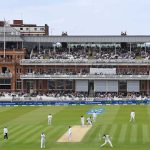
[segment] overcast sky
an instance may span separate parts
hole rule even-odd
[[[2,21],[5,17],[5,20],[9,20],[10,22],[14,19],[23,19],[25,23],[34,23],[40,25],[48,24],[50,28],[50,33],[60,35],[63,31],[67,31],[69,35],[119,35],[123,31],[127,31],[127,34],[132,35],[150,35],[150,0],[2,0],[0,8],[0,18]]]

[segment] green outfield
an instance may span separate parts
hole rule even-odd
[[[46,134],[46,149],[51,150],[97,150],[101,149],[126,150],[150,150],[150,105],[142,105],[134,106],[136,105],[128,106],[105,106],[89,105],[84,106],[58,106],[28,107],[0,107],[0,150],[40,150],[40,135],[43,130]],[[76,125],[80,124],[80,116],[83,115],[86,117],[86,112],[92,108],[104,108],[105,112],[97,117],[97,121],[92,128],[86,135],[82,141],[78,143],[59,143],[55,142],[67,131],[69,125]],[[104,142],[100,138],[103,133],[109,134],[112,138],[113,148],[106,146],[101,148],[100,145]],[[8,141],[3,141],[3,128],[7,125],[9,132],[9,137]],[[135,123],[129,123],[130,111],[134,109],[136,113],[136,119]],[[53,122],[51,126],[47,126],[47,116],[50,112],[53,116]]]

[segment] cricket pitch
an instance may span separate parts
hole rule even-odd
[[[74,125],[76,126],[72,126],[72,137],[71,141],[68,140],[68,131],[61,136],[57,141],[57,142],[80,142],[86,134],[91,128],[93,126],[88,125],[88,126],[81,127],[81,125]]]

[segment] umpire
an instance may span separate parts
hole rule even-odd
[[[3,129],[4,133],[4,139],[8,139],[8,131],[7,127],[4,127],[4,131]]]

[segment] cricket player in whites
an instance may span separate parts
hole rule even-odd
[[[48,116],[48,125],[51,125],[52,121],[52,115],[50,113]]]
[[[97,121],[96,120],[97,115],[95,111],[93,113],[93,122]]]
[[[68,141],[71,141],[72,139],[72,130],[71,126],[69,126],[68,133]]]
[[[132,110],[130,114],[130,122],[135,120],[135,111]]]
[[[8,131],[7,127],[4,127],[3,131],[4,133],[4,138],[5,140],[8,139]]]
[[[45,143],[46,137],[44,133],[45,132],[42,132],[41,137],[41,148],[45,148]]]
[[[87,123],[88,125],[92,125],[92,118],[90,117],[87,118]]]
[[[106,141],[100,146],[102,147],[108,143],[110,146],[111,147],[113,147],[110,136],[109,135],[105,135],[105,133],[102,138]]]
[[[84,116],[81,116],[81,125],[83,128],[85,124],[85,120]]]

